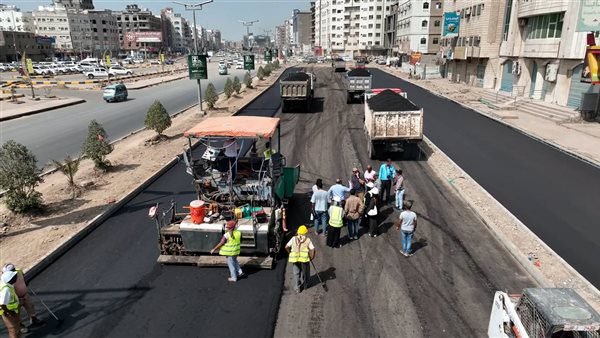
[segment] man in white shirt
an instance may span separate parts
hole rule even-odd
[[[400,224],[396,225],[396,230],[401,230],[402,240],[402,248],[401,253],[407,257],[412,256],[411,249],[412,239],[417,226],[417,216],[415,212],[411,211],[412,205],[412,201],[407,201],[404,205],[404,210],[400,214]]]
[[[229,165],[231,173],[231,178],[232,182],[235,180],[237,172],[237,158],[240,147],[236,139],[232,137],[228,139],[228,140],[224,142],[223,146],[225,150],[224,151],[225,156],[229,159]]]

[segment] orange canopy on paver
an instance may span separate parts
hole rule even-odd
[[[279,118],[248,116],[229,116],[225,117],[210,117],[204,120],[183,134],[187,137],[206,137],[210,136],[217,137],[227,137],[254,138],[259,137],[264,138],[268,138],[272,137],[280,122]]]

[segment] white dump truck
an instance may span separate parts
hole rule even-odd
[[[596,338],[600,337],[600,315],[580,296],[574,290],[566,288],[528,288],[518,295],[510,295],[501,291],[496,292],[493,302],[488,329],[488,337],[493,338]]]
[[[365,93],[364,114],[364,126],[368,142],[368,151],[371,159],[378,159],[388,152],[402,152],[405,159],[417,159],[420,153],[419,144],[423,138],[423,110],[407,99],[406,93],[397,88],[385,88],[381,89],[373,89]]]
[[[372,76],[370,72],[363,67],[359,67],[351,70],[347,72],[346,78],[347,98],[347,103],[351,103],[357,100],[363,102],[364,98],[364,94],[371,89],[372,80]]]
[[[306,112],[310,112],[310,108],[314,93],[314,85],[313,83],[316,79],[312,73],[302,72],[291,72],[284,78],[280,80],[281,112],[285,113],[291,110],[298,111],[304,110]]]

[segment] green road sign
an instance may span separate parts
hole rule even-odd
[[[249,70],[247,71],[254,70],[255,68],[254,59],[254,55],[244,55],[244,70]]]
[[[272,61],[272,51],[270,49],[266,49],[268,50],[265,50],[264,55],[264,60],[268,62],[271,61]]]
[[[194,80],[203,79],[208,79],[207,66],[207,55],[189,55],[188,60],[189,78]]]

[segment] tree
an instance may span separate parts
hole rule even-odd
[[[264,68],[264,73],[266,77],[269,77],[272,71],[271,65],[269,64],[267,64]]]
[[[274,69],[278,69],[280,68],[280,64],[278,60],[275,60],[272,64],[274,68]]]
[[[231,79],[231,78],[228,77],[224,86],[224,93],[227,99],[229,99],[233,93],[234,92],[233,83]]]
[[[9,210],[18,213],[23,213],[29,210],[41,207],[42,203],[42,194],[34,190],[41,180],[40,175],[42,170],[37,167],[37,160],[31,151],[23,145],[9,139],[0,149],[0,188],[7,191],[5,194],[5,202]]]
[[[262,66],[260,66],[257,72],[257,75],[258,79],[262,81],[263,80],[265,76],[265,72]]]
[[[235,75],[233,82],[233,88],[236,94],[240,94],[241,88],[241,84],[240,79],[236,76]]]
[[[218,95],[214,86],[211,82],[207,86],[205,93],[205,99],[209,108],[213,109],[218,99]]]
[[[146,127],[155,131],[156,131],[159,136],[163,134],[161,133],[172,125],[171,118],[167,111],[159,100],[155,100],[148,110],[144,123]]]
[[[92,120],[88,127],[88,134],[83,146],[83,152],[84,156],[92,160],[97,169],[105,170],[110,167],[110,162],[104,158],[112,152],[113,148],[108,139],[106,131],[103,128],[96,120]]]
[[[67,155],[62,163],[56,160],[52,160],[53,163],[56,169],[62,173],[67,177],[69,187],[71,190],[72,195],[72,199],[75,199],[79,187],[78,186],[75,181],[75,176],[79,169],[80,159],[82,158],[76,158],[74,159]]]
[[[253,88],[252,83],[252,75],[251,77],[250,72],[247,72],[244,77],[244,83],[246,87],[246,88],[251,89]]]

